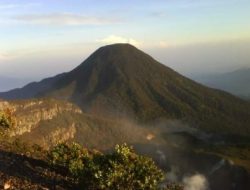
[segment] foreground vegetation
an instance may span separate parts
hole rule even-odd
[[[59,144],[47,152],[37,145],[31,145],[25,144],[18,140],[16,140],[11,143],[0,141],[0,189],[8,182],[12,189],[30,189],[34,190],[39,189],[54,189],[75,190],[79,189],[94,190],[139,190],[164,190],[183,190],[182,186],[166,182],[162,183],[165,177],[163,171],[158,168],[152,159],[147,157],[136,154],[132,148],[125,144],[116,146],[113,151],[104,154],[96,150],[88,150],[75,143],[67,144]]]
[[[48,160],[52,165],[54,167],[58,168],[62,167],[66,169],[75,180],[78,185],[83,189],[87,189],[104,190],[108,189],[119,190],[134,190],[132,189],[141,190],[147,189],[152,190],[160,189],[160,184],[164,179],[164,173],[157,167],[152,159],[147,157],[138,155],[134,152],[133,148],[128,146],[125,144],[116,146],[113,152],[107,154],[103,154],[97,151],[90,151],[81,147],[80,145],[74,143],[72,144],[60,144],[53,148],[48,154]],[[183,187],[176,185],[168,185],[163,189],[180,189]]]

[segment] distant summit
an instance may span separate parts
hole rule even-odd
[[[10,91],[4,93],[0,93],[0,97],[7,99],[19,99],[37,97],[51,97],[61,99],[68,100],[77,104],[85,111],[92,114],[112,117],[123,116],[130,117],[141,122],[152,122],[161,119],[179,119],[192,125],[206,130],[215,132],[246,135],[250,133],[250,104],[229,94],[222,91],[211,89],[197,83],[183,76],[155,60],[150,56],[131,45],[127,44],[116,44],[105,46],[100,48],[91,55],[81,64],[72,71],[58,75],[54,77],[42,80],[41,82],[29,84],[23,88]]]

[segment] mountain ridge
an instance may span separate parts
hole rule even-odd
[[[214,132],[227,133],[234,133],[244,135],[249,134],[250,129],[249,125],[250,121],[250,104],[225,92],[205,87],[181,75],[170,68],[160,63],[147,54],[136,48],[128,44],[115,44],[102,47],[97,50],[76,68],[69,72],[46,79],[38,83],[33,84],[34,89],[29,90],[27,98],[36,97],[47,97],[68,100],[78,105],[86,112],[96,115],[115,117],[128,117],[144,123],[153,122],[159,119],[179,119],[184,121],[195,127]],[[18,90],[5,93],[0,93],[0,97],[10,99],[17,97],[25,98],[25,94],[28,90],[24,88]]]
[[[250,68],[245,67],[237,70],[220,74],[216,74],[204,76],[194,77],[194,81],[195,80],[207,86],[223,90],[233,94],[237,96],[243,97],[247,97],[250,96],[250,88],[248,84],[250,80]]]

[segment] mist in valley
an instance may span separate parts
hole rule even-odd
[[[134,142],[130,143],[136,150],[138,153],[152,157],[156,162],[166,173],[166,183],[172,182],[181,184],[184,186],[184,190],[218,190],[225,189],[229,190],[246,189],[249,187],[249,176],[246,170],[238,166],[236,166],[232,160],[224,158],[214,154],[210,154],[207,152],[199,151],[207,146],[211,146],[226,142],[222,137],[218,138],[218,136],[213,137],[213,134],[204,132],[196,128],[193,128],[181,121],[175,120],[168,121],[161,121],[149,126],[136,125],[134,122],[132,128],[127,126],[131,126],[131,122],[121,122],[126,125],[121,125],[123,134],[129,135],[141,137],[137,139],[143,139],[144,143],[140,142],[138,143]]]

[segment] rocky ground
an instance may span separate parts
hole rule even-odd
[[[75,189],[72,180],[61,172],[51,169],[48,164],[44,161],[39,159],[35,159],[24,155],[10,152],[8,150],[4,145],[0,145],[0,189],[19,190],[62,190]]]

